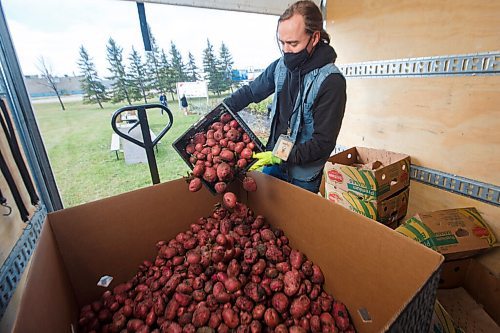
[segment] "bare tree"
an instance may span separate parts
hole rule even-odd
[[[42,84],[48,87],[54,91],[57,96],[58,99],[60,104],[63,111],[65,110],[65,107],[61,99],[59,89],[58,89],[56,80],[53,74],[53,71],[51,65],[47,62],[43,56],[38,57],[38,64],[36,65],[37,69],[41,72],[42,77],[44,78],[46,82]]]

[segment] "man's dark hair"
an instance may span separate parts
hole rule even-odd
[[[323,29],[323,18],[320,10],[316,4],[312,1],[297,1],[288,7],[280,17],[278,21],[278,24],[283,21],[289,19],[296,14],[303,16],[305,24],[306,33],[312,35],[316,31],[320,31],[320,39],[323,43],[328,44],[330,43],[330,37],[328,33]]]

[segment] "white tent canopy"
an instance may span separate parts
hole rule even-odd
[[[143,0],[139,1],[131,0],[127,0],[130,1],[148,3],[156,3],[168,5],[184,6],[204,8],[254,13],[273,15],[281,15],[282,13],[288,6],[294,2],[289,0],[209,0]],[[326,5],[326,0],[313,0],[321,8]]]

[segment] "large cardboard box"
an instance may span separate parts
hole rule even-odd
[[[361,195],[367,200],[376,200],[380,201],[409,186],[410,157],[407,155],[383,150],[361,147],[353,147],[330,157],[324,168],[324,174],[325,182],[334,186],[335,188]]]
[[[272,226],[281,228],[289,238],[291,246],[300,250],[321,267],[325,276],[325,289],[347,305],[358,332],[425,332],[429,328],[443,256],[378,223],[325,200],[314,194],[266,175],[253,172],[259,191],[251,193],[235,191],[256,213],[264,215]],[[13,332],[71,332],[71,327],[75,328],[80,306],[98,298],[105,289],[95,285],[102,276],[109,275],[114,277],[111,287],[132,277],[142,260],[154,258],[156,252],[155,243],[162,239],[171,239],[178,233],[186,230],[199,217],[209,215],[218,199],[205,189],[195,193],[188,192],[184,180],[176,180],[49,214],[43,227],[27,278],[27,282]]]
[[[395,230],[443,254],[447,260],[465,258],[487,250],[496,244],[496,239],[494,233],[489,227],[474,207],[464,208],[443,210],[418,214],[406,221]]]
[[[454,323],[465,332],[500,332],[500,278],[486,268],[477,258],[471,258],[444,262],[441,278],[439,284],[438,297],[439,301],[446,311],[452,318]]]
[[[366,200],[361,196],[356,195],[353,192],[337,189],[332,185],[327,183],[325,187],[325,198],[362,215],[380,222],[386,225],[391,225],[398,221],[406,215],[408,205],[409,189],[407,188],[396,194],[383,200]]]

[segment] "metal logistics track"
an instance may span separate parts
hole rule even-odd
[[[337,66],[346,77],[359,78],[398,77],[415,77],[438,76],[477,75],[496,75],[500,74],[500,51],[460,55],[452,55],[429,57],[424,57],[401,59],[354,63]]]
[[[23,272],[27,265],[34,250],[47,214],[46,206],[40,205],[25,229],[14,246],[9,255],[4,262],[0,269],[0,319],[2,318],[21,278]]]

